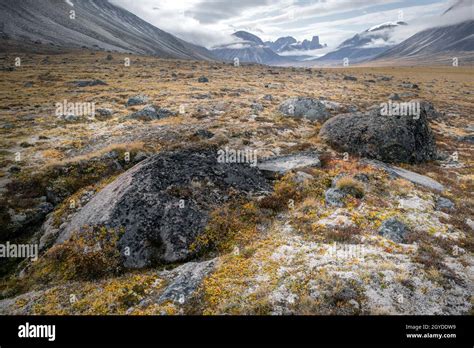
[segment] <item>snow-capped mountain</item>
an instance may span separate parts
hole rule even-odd
[[[240,62],[248,63],[271,64],[275,64],[287,62],[289,59],[280,56],[270,48],[266,46],[262,40],[256,35],[243,31],[238,31],[232,35],[232,42],[212,48],[211,51],[216,58],[226,61],[232,61],[236,58],[238,58]]]

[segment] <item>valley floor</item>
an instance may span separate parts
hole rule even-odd
[[[0,314],[451,314],[471,314],[474,283],[474,201],[473,192],[474,72],[472,67],[398,67],[326,69],[285,68],[245,65],[238,67],[224,63],[163,60],[149,57],[83,51],[66,54],[20,54],[21,65],[13,68],[17,54],[0,55],[0,155],[0,242],[40,242],[45,222],[58,229],[109,182],[150,155],[193,146],[256,150],[258,159],[278,155],[317,152],[323,165],[276,179],[271,197],[251,197],[245,202],[220,206],[212,212],[205,242],[213,246],[190,262],[131,271],[117,270],[94,277],[75,273],[78,268],[66,263],[49,263],[43,253],[37,262],[4,260],[0,264]],[[305,96],[334,102],[331,114],[367,109],[385,102],[395,92],[405,101],[417,98],[429,101],[444,115],[430,123],[443,159],[418,165],[400,164],[403,168],[433,178],[447,189],[438,193],[391,175],[354,157],[335,152],[317,137],[322,124],[280,115],[278,106],[289,97]],[[324,193],[340,174],[364,176],[363,198],[351,198],[342,206],[327,206]],[[170,113],[166,118],[148,121],[128,118],[131,113],[142,110],[145,105],[127,106],[128,99],[138,95],[148,96],[148,102]],[[397,243],[376,233],[389,218],[399,218],[411,230],[408,243]],[[57,114],[57,104],[72,103],[94,103],[96,117],[67,118]],[[453,202],[455,208],[440,207],[440,197]],[[81,86],[80,81],[98,81],[106,83]],[[197,81],[206,76],[208,83]]]

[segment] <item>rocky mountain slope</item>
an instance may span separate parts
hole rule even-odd
[[[407,25],[407,23],[399,21],[400,22],[390,22],[381,24],[370,28],[342,42],[336,50],[314,60],[318,64],[326,64],[331,65],[335,64],[340,65],[344,58],[348,58],[351,63],[358,63],[370,60],[390,48],[394,44],[391,40],[396,30],[401,26]]]
[[[474,56],[474,20],[469,20],[458,24],[428,29],[418,33],[397,45],[378,55],[374,60],[396,60],[423,61],[426,63],[436,60],[437,57],[445,58],[448,63],[454,57],[459,57],[467,54],[472,64]]]
[[[53,0],[38,1],[30,0],[21,1],[9,0],[0,1],[0,20],[2,24],[2,38],[22,44],[32,43],[63,48],[87,48],[153,55],[165,58],[205,60],[212,59],[212,55],[204,48],[186,42],[172,35],[157,28],[124,9],[116,6],[106,0],[93,0],[75,1]]]

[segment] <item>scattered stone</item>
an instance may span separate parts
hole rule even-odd
[[[419,86],[416,84],[415,84],[408,82],[402,82],[404,83],[400,84],[400,87],[414,89],[419,89]]]
[[[212,99],[212,98],[211,94],[207,93],[205,94],[196,94],[191,97],[194,99],[202,100],[205,99]]]
[[[474,220],[468,218],[467,220],[466,218],[466,223],[474,232]]]
[[[108,85],[104,81],[96,79],[97,80],[82,80],[74,81],[71,83],[77,87],[88,87],[102,85]]]
[[[214,137],[214,133],[211,132],[207,130],[203,129],[198,129],[194,134],[194,136],[196,136],[202,139],[210,139]]]
[[[264,96],[263,99],[269,101],[273,101],[273,96],[269,94],[268,94]]]
[[[417,196],[411,196],[411,197],[399,199],[398,201],[400,210],[401,209],[409,210],[422,211],[428,211],[433,209],[434,207],[434,203],[430,200],[425,200]]]
[[[267,83],[269,84],[264,84],[265,88],[274,89],[278,89],[283,87],[284,86],[280,83]]]
[[[417,119],[412,116],[380,116],[380,109],[375,109],[365,113],[354,113],[335,116],[324,123],[319,134],[320,138],[338,151],[350,153],[364,157],[372,158],[387,162],[398,162],[419,163],[436,158],[436,146],[433,134],[429,126],[426,113],[420,109],[420,115]]]
[[[68,122],[74,122],[79,120],[80,118],[79,116],[72,114],[64,114],[60,116],[61,119]]]
[[[13,174],[21,172],[21,167],[19,166],[14,165],[9,168],[9,172]]]
[[[96,110],[96,118],[101,119],[107,119],[113,116],[113,112],[111,109],[105,108],[99,108],[97,109]]]
[[[157,301],[158,305],[167,301],[171,301],[179,304],[183,304],[187,302],[195,291],[199,288],[204,278],[208,276],[214,269],[217,262],[216,258],[211,260],[202,262],[189,262],[170,271],[164,271],[160,276],[174,278],[162,293]]]
[[[412,92],[403,92],[405,93],[400,93],[400,97],[403,98],[408,98],[415,97],[418,95]]]
[[[438,197],[438,198],[436,201],[435,209],[438,210],[453,210],[455,207],[454,203],[450,200],[446,198],[442,197]]]
[[[139,95],[129,98],[126,104],[126,106],[127,106],[143,105],[147,103],[149,99],[147,96],[142,95]]]
[[[467,135],[458,137],[457,138],[458,141],[465,142],[469,143],[474,144],[474,136],[472,133],[471,135]]]
[[[348,81],[357,81],[357,78],[353,76],[347,75],[345,76],[344,76],[343,80]]]
[[[343,191],[336,188],[329,188],[325,193],[325,199],[326,203],[330,206],[343,207],[345,206],[344,199],[345,199],[347,195]]]
[[[388,99],[393,100],[401,100],[400,96],[396,93],[392,93],[392,95],[391,93]]]
[[[279,110],[282,114],[292,117],[299,118],[306,118],[313,121],[324,121],[331,116],[330,115],[327,110],[323,102],[319,100],[305,97],[297,97],[288,99],[280,105]]]
[[[296,183],[303,183],[308,180],[310,180],[314,178],[313,176],[305,172],[299,171],[294,175],[293,180]]]
[[[154,106],[150,105],[147,106],[145,106],[142,110],[135,112],[128,116],[126,117],[129,119],[135,119],[139,120],[146,121],[156,120],[172,116],[176,116],[178,114],[167,109],[162,108],[158,108]]]
[[[257,164],[258,169],[268,178],[273,178],[285,175],[286,173],[300,169],[311,167],[318,167],[322,165],[317,154],[297,154],[296,155],[280,156],[271,158],[263,161]]]
[[[383,222],[378,232],[378,234],[397,243],[404,243],[406,240],[406,236],[408,232],[407,226],[402,222],[395,218],[389,218]]]
[[[363,162],[384,170],[390,175],[394,177],[400,177],[409,181],[415,184],[437,191],[441,192],[445,190],[444,186],[432,179],[426,176],[421,175],[417,173],[401,168],[389,165],[385,163],[379,161],[373,160],[363,160]]]
[[[206,77],[204,76],[202,76],[198,78],[198,82],[201,83],[208,83],[209,81],[210,80]]]
[[[263,105],[259,103],[252,103],[251,108],[254,112],[259,113],[257,112],[262,112],[264,109]]]
[[[26,82],[24,85],[25,88],[29,88],[33,86],[33,82],[29,81],[30,82]]]

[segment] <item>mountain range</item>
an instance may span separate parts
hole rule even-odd
[[[321,44],[318,36],[299,42],[292,36],[281,37],[274,41],[264,41],[257,36],[246,31],[238,31],[233,34],[227,43],[208,49],[185,41],[152,25],[130,12],[105,0],[85,0],[72,2],[67,0],[21,0],[1,0],[0,5],[0,47],[5,48],[12,44],[19,45],[27,49],[45,48],[70,49],[85,48],[155,56],[172,59],[211,60],[233,61],[236,57],[242,62],[276,65],[300,65],[309,66],[340,65],[344,58],[349,58],[351,64],[373,62],[380,63],[394,60],[400,63],[407,62],[411,64],[427,64],[443,61],[450,57],[462,57],[473,62],[474,50],[474,19],[459,23],[435,27],[421,31],[399,43],[395,38],[400,30],[410,24],[401,21],[384,23],[374,26],[343,41],[335,50],[315,59],[310,55],[310,51],[318,50],[327,46]],[[440,15],[449,15],[456,11],[472,10],[472,1],[460,0]]]

